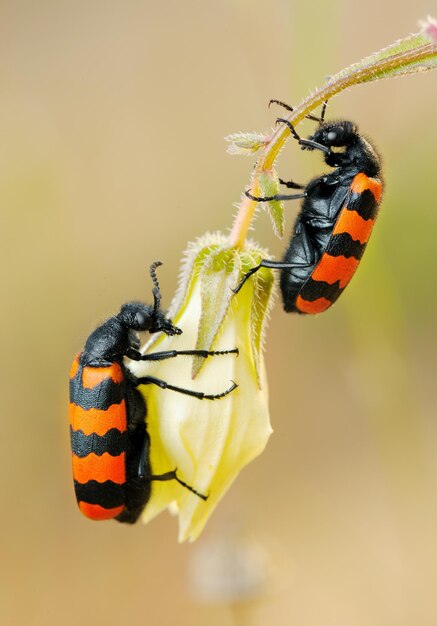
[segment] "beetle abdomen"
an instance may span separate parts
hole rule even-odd
[[[74,484],[79,508],[85,516],[95,520],[111,519],[119,515],[125,509],[125,501],[127,434],[127,411],[124,396],[124,374],[121,366],[117,363],[102,367],[81,366],[79,354],[73,363],[70,375],[70,426]]]
[[[377,178],[370,178],[365,174],[361,172],[354,177],[345,203],[341,209],[328,244],[311,274],[305,282],[296,298],[294,309],[300,313],[314,314],[322,312],[329,308],[338,298],[351,279],[358,266],[373,228],[382,194],[382,182]]]

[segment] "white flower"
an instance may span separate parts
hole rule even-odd
[[[231,354],[205,358],[181,356],[158,362],[142,362],[133,364],[132,368],[136,376],[153,375],[173,385],[210,394],[222,393],[235,381],[239,386],[227,396],[216,400],[198,399],[151,385],[139,387],[146,398],[148,409],[147,423],[151,441],[151,463],[153,474],[161,474],[177,468],[178,477],[199,492],[208,496],[206,502],[173,480],[164,482],[153,481],[152,497],[143,514],[143,520],[147,522],[171,504],[179,517],[179,541],[194,540],[199,535],[211,513],[243,467],[262,452],[272,431],[269,419],[267,385],[262,350],[263,330],[273,293],[273,277],[270,270],[262,270],[235,296],[230,288],[237,286],[240,275],[267,256],[265,252],[250,242],[243,250],[226,248],[226,237],[217,234],[207,236],[192,245],[187,254],[179,291],[169,313],[174,323],[184,331],[182,335],[169,337],[161,334],[146,351],[201,349],[218,351],[239,348],[239,355]]]

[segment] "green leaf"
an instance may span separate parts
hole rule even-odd
[[[271,308],[273,304],[274,298],[272,297],[275,283],[274,271],[268,268],[260,268],[249,280],[238,295],[238,297],[250,297],[250,318],[248,322],[250,326],[250,342],[253,359],[253,365],[258,384],[261,388],[261,382],[262,374],[260,370],[262,351],[263,352],[265,331]],[[269,258],[266,251],[253,245],[240,252],[241,260],[241,274],[240,278],[253,267],[257,265],[264,259]]]
[[[210,350],[217,336],[221,325],[227,313],[233,293],[233,289],[237,283],[240,272],[240,261],[238,252],[234,249],[219,249],[212,252],[206,259],[200,272],[201,288],[201,312],[196,349]],[[206,360],[200,357],[194,357],[192,374],[195,379]]]
[[[256,153],[259,150],[265,146],[269,139],[269,136],[261,133],[251,132],[244,133],[240,132],[229,135],[224,139],[230,143],[227,149],[227,153],[235,155],[245,155],[249,156]]]
[[[279,194],[279,180],[275,169],[262,171],[258,178],[258,183],[261,190],[261,196],[269,197]],[[282,238],[284,233],[284,212],[283,203],[279,201],[271,201],[264,203],[267,207],[267,210],[271,220],[274,232],[277,237]]]
[[[269,314],[272,301],[271,297],[274,286],[274,278],[273,271],[267,268],[263,268],[257,272],[254,284],[254,290],[252,311],[251,320],[251,337],[252,347],[256,371],[258,381],[260,381],[261,374],[260,370],[261,354],[263,349],[264,335],[264,331]]]

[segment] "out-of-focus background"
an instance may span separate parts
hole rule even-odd
[[[330,102],[329,116],[345,116],[357,121],[384,154],[386,191],[379,221],[357,276],[333,309],[315,319],[286,316],[278,303],[269,325],[267,359],[274,433],[264,454],[241,474],[196,544],[178,545],[175,519],[164,513],[147,527],[88,522],[77,510],[71,484],[67,413],[67,381],[71,359],[95,324],[130,298],[150,298],[147,268],[154,259],[164,260],[159,279],[168,304],[176,286],[180,257],[188,241],[208,231],[229,229],[238,197],[249,180],[251,160],[226,155],[223,136],[241,130],[269,130],[278,112],[266,107],[270,97],[296,103],[327,76],[416,29],[417,19],[436,11],[434,2],[409,3],[349,0],[326,3],[251,0],[139,2],[4,1],[0,8],[0,175],[2,298],[1,450],[0,617],[3,625],[61,625],[246,626],[294,624],[301,626],[434,626],[437,622],[437,430],[436,426],[437,316],[436,96],[437,72],[358,87]],[[304,181],[323,168],[319,155],[302,153],[290,141],[279,162],[280,175]],[[273,237],[267,216],[259,214],[255,238],[279,257],[284,244]],[[287,233],[298,207],[287,204]]]

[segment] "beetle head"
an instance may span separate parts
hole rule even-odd
[[[140,302],[128,302],[122,306],[120,311],[117,317],[124,325],[130,329],[137,331],[144,331],[149,330],[152,324],[153,308],[149,305],[144,304]]]
[[[353,144],[358,138],[358,130],[356,126],[353,122],[345,120],[323,123],[309,139],[328,147],[347,147]]]

